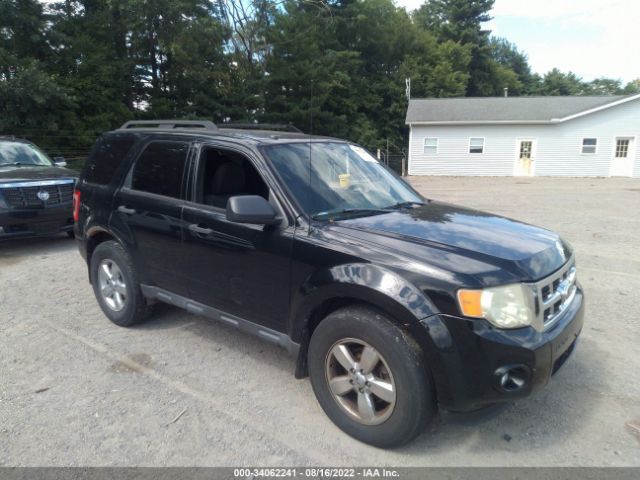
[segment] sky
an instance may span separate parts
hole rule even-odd
[[[571,71],[588,81],[601,77],[619,79],[626,83],[640,77],[640,0],[497,0],[491,13],[494,18],[486,26],[494,35],[506,38],[527,55],[533,72],[543,74],[556,67],[565,72]],[[396,0],[396,4],[412,10],[422,4],[424,0]]]

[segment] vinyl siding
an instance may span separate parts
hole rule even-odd
[[[633,176],[640,178],[640,99],[628,103],[559,124],[543,125],[477,125],[431,126],[411,125],[408,175],[469,175],[512,176],[515,172],[518,139],[535,139],[534,162],[534,176],[609,176],[615,145],[615,137],[623,136],[636,137],[630,154],[633,159]],[[469,154],[469,137],[485,137],[484,154]],[[581,154],[582,138],[598,138],[596,154]],[[436,155],[426,155],[423,151],[425,137],[438,137],[438,150]]]

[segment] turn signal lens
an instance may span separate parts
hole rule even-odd
[[[457,294],[458,296],[458,301],[463,315],[470,317],[483,317],[483,311],[481,302],[482,290],[459,290]]]
[[[80,207],[81,192],[78,190],[74,190],[73,195],[73,218],[74,222],[78,222],[79,219]]]

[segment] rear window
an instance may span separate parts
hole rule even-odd
[[[189,144],[185,142],[163,141],[156,141],[149,144],[135,162],[131,177],[131,189],[142,191],[180,199],[183,174],[186,161]]]
[[[84,180],[88,182],[105,185],[110,183],[117,169],[123,162],[132,146],[137,142],[137,135],[126,133],[122,134],[112,134],[101,137],[96,143],[86,163],[83,173]]]

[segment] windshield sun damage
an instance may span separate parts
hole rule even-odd
[[[423,203],[423,199],[412,189],[361,147],[341,142],[313,142],[270,145],[263,148],[264,153],[271,161],[307,214],[316,219],[321,220],[354,215],[370,215],[387,212],[391,208]]]
[[[52,166],[52,163],[46,154],[33,145],[26,143],[0,140],[0,166],[12,165],[41,166]]]

